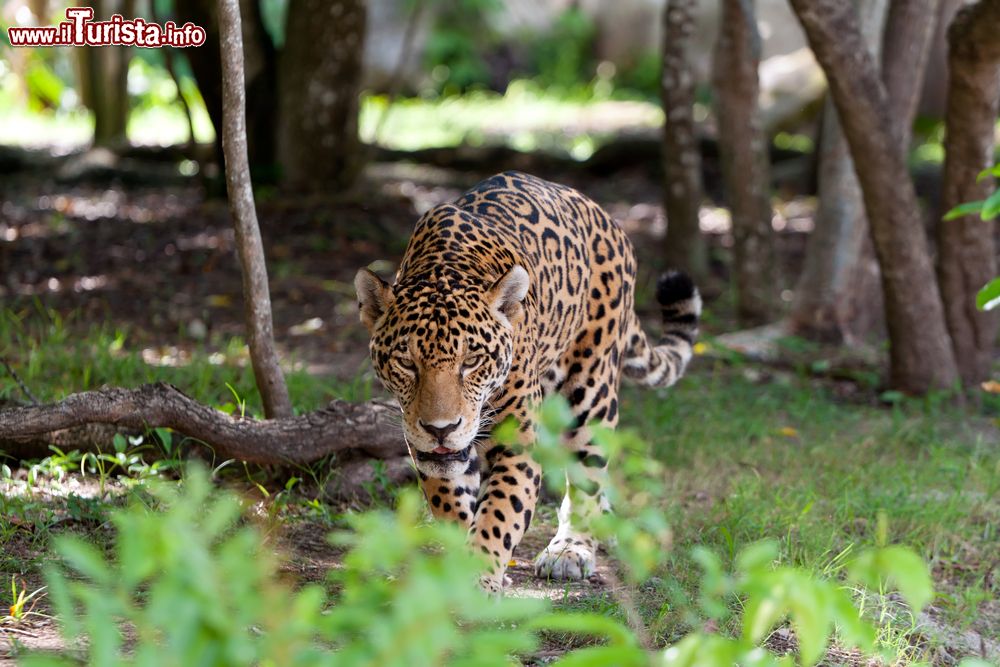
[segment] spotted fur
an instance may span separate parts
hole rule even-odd
[[[636,269],[633,248],[621,228],[598,205],[575,190],[520,173],[509,172],[486,179],[455,202],[435,207],[420,218],[392,286],[364,268],[355,279],[362,320],[372,334],[370,350],[377,375],[400,402],[406,439],[433,515],[461,522],[493,565],[481,582],[488,591],[501,591],[505,567],[532,519],[541,478],[539,467],[529,454],[534,432],[531,407],[556,391],[568,398],[578,424],[565,438],[586,473],[584,483],[569,486],[559,513],[559,532],[534,562],[538,576],[566,579],[584,578],[594,571],[596,544],[584,529],[588,515],[608,509],[601,490],[607,462],[590,438],[585,425],[596,421],[612,428],[618,421],[618,391],[621,375],[650,386],[667,386],[678,380],[691,356],[700,312],[700,297],[685,275],[672,272],[661,277],[657,291],[665,324],[658,344],[650,344],[633,309]],[[511,415],[521,424],[519,444],[505,447],[491,439],[490,426]]]

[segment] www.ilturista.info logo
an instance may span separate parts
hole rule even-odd
[[[40,27],[8,27],[8,37],[12,47],[64,46],[135,46],[144,48],[201,46],[206,40],[206,29],[188,22],[179,27],[171,20],[162,25],[148,22],[141,18],[126,19],[116,13],[107,21],[92,21],[95,11],[89,7],[69,7],[65,12],[67,19],[56,26]]]

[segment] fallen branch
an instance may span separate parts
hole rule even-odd
[[[168,427],[211,448],[218,459],[234,459],[259,464],[306,464],[340,451],[356,449],[373,458],[388,459],[406,454],[399,423],[398,408],[385,400],[354,403],[335,400],[322,409],[302,415],[270,420],[234,417],[197,402],[167,383],[145,384],[137,389],[110,388],[73,394],[54,404],[18,407],[0,410],[0,450],[23,447],[25,442],[46,442],[42,435],[90,424],[112,424],[137,431],[157,427]],[[23,458],[47,456],[50,452],[39,446],[39,451]]]

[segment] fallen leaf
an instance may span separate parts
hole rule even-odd
[[[989,380],[981,383],[981,388],[985,391],[989,393],[1000,393],[1000,382],[993,380]]]
[[[785,426],[779,429],[779,433],[784,436],[790,438],[796,438],[799,436],[799,432],[794,428],[789,426]]]
[[[227,294],[214,294],[208,296],[208,304],[213,307],[229,307],[232,303],[232,297]]]

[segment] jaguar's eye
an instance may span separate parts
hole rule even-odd
[[[466,372],[473,370],[483,364],[486,358],[486,354],[475,354],[465,358],[462,364],[462,370]]]
[[[414,362],[410,358],[406,357],[399,356],[394,358],[397,364],[406,371],[413,372],[416,370],[416,366]]]

